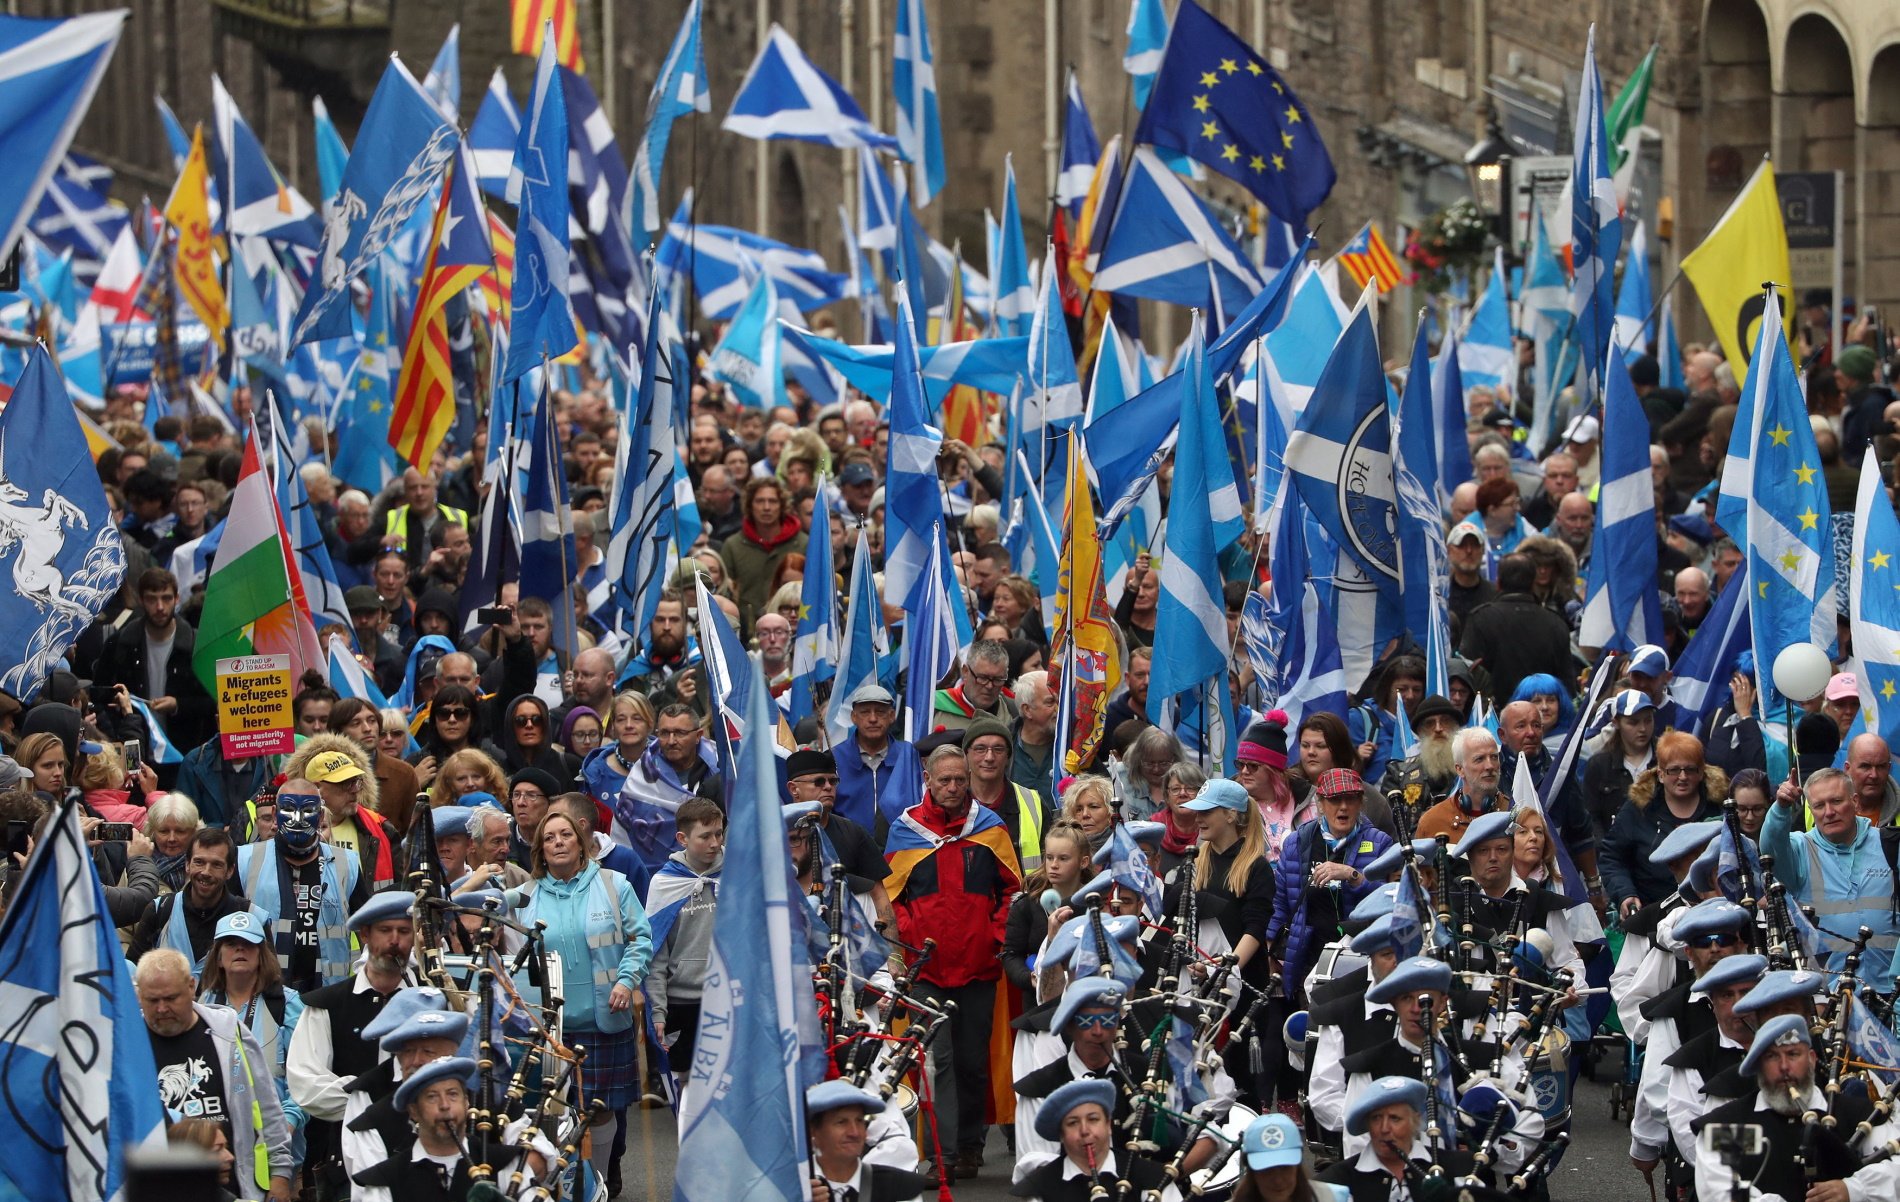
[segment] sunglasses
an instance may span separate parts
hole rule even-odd
[[[440,717],[448,719],[465,719],[471,717],[471,711],[468,707],[460,706],[446,706],[435,711]]]
[[[1690,941],[1690,946],[1707,949],[1724,948],[1741,944],[1741,935],[1729,932],[1706,935]]]
[[[1659,771],[1663,775],[1685,777],[1701,774],[1704,770],[1700,765],[1672,765],[1660,767]]]
[[[835,775],[812,775],[798,778],[798,782],[810,787],[819,788],[834,786],[838,783],[839,777]]]
[[[536,713],[522,713],[514,716],[514,726],[522,728],[543,726],[545,721],[542,716]]]
[[[1121,1023],[1119,1014],[1105,1013],[1103,1014],[1088,1014],[1080,1015],[1071,1020],[1074,1026],[1080,1030],[1088,1030],[1092,1029],[1109,1030],[1118,1029]]]

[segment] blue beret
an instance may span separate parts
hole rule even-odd
[[[1721,897],[1714,897],[1701,902],[1689,908],[1675,924],[1672,937],[1675,941],[1686,944],[1710,935],[1742,932],[1752,921],[1752,914],[1740,906]]]
[[[443,838],[468,834],[468,823],[475,810],[469,806],[457,804],[432,808],[431,815],[435,837],[439,840]]]
[[[1720,863],[1721,843],[1712,841],[1691,864],[1685,881],[1695,893],[1712,897],[1721,892],[1717,876]]]
[[[1050,1031],[1058,1035],[1079,1010],[1091,1007],[1105,1007],[1119,1009],[1126,994],[1126,987],[1112,978],[1097,975],[1079,978],[1066,987],[1050,1020]]]
[[[1062,926],[1050,940],[1038,961],[1039,965],[1051,965],[1068,964],[1085,938],[1092,942],[1094,937],[1089,928],[1088,916],[1084,914],[1072,918]],[[1109,938],[1122,943],[1132,942],[1140,933],[1140,920],[1135,915],[1121,916],[1104,916],[1103,922],[1104,929]]]
[[[1163,823],[1150,821],[1128,822],[1127,827],[1128,834],[1136,843],[1145,847],[1158,845],[1165,836],[1167,828]]]
[[[1256,1171],[1302,1163],[1304,1149],[1303,1135],[1298,1124],[1286,1115],[1275,1113],[1258,1117],[1244,1130],[1242,1148],[1249,1169]]]
[[[1722,820],[1714,819],[1705,821],[1683,824],[1667,834],[1648,857],[1650,864],[1665,867],[1672,861],[1687,855],[1698,854],[1721,833],[1724,824]]]
[[[428,1038],[447,1039],[459,1047],[471,1021],[465,1012],[440,1010],[424,1010],[412,1015],[380,1038],[379,1045],[384,1051],[392,1053],[399,1047],[413,1040]]]
[[[1117,887],[1139,899],[1142,895],[1142,891],[1133,874],[1125,869],[1121,871],[1105,869],[1075,891],[1069,900],[1070,905],[1078,909],[1086,908],[1089,895],[1098,893],[1106,905],[1111,891]]]
[[[1826,978],[1820,972],[1808,971],[1778,970],[1766,974],[1757,985],[1736,1004],[1735,1013],[1751,1013],[1790,1001],[1811,1000],[1826,989]]]
[[[1514,834],[1514,821],[1510,811],[1493,811],[1474,819],[1467,827],[1460,841],[1452,850],[1452,854],[1461,857],[1467,857],[1479,846],[1488,842],[1512,838]]]
[[[1397,948],[1397,937],[1393,928],[1393,915],[1389,913],[1375,920],[1352,939],[1350,944],[1352,951],[1361,955],[1369,956],[1388,947]]]
[[[1501,1085],[1489,1079],[1481,1078],[1472,1082],[1457,1099],[1458,1121],[1464,1128],[1481,1130],[1489,1125],[1500,1107],[1504,1108],[1504,1116],[1499,1123],[1498,1130],[1508,1132],[1515,1128],[1518,1111],[1517,1104]]]
[[[1371,986],[1366,995],[1372,1002],[1387,1003],[1401,996],[1426,991],[1449,994],[1452,982],[1452,971],[1448,964],[1428,956],[1415,956],[1402,962],[1382,980]]]
[[[1374,880],[1385,880],[1397,875],[1404,862],[1404,847],[1402,843],[1394,842],[1362,870],[1366,878]],[[1435,839],[1413,839],[1412,844],[1414,852],[1421,859],[1431,856],[1436,850],[1437,844]]]
[[[1112,1118],[1116,1101],[1115,1084],[1108,1079],[1083,1079],[1069,1082],[1053,1091],[1043,1102],[1037,1114],[1034,1125],[1037,1135],[1053,1143],[1060,1143],[1062,1125],[1068,1114],[1079,1106],[1092,1103],[1098,1105]]]
[[[1349,917],[1354,921],[1368,922],[1392,912],[1398,889],[1397,883],[1387,883],[1374,890],[1356,904]]]
[[[1740,1071],[1744,1077],[1753,1075],[1762,1056],[1775,1047],[1797,1044],[1812,1047],[1812,1040],[1806,1019],[1799,1015],[1782,1015],[1771,1019],[1761,1025],[1742,1061]]]
[[[1205,811],[1217,808],[1224,808],[1238,812],[1244,810],[1252,801],[1245,788],[1237,782],[1223,778],[1215,778],[1205,782],[1194,799],[1184,804],[1182,808],[1192,811]]]
[[[1723,958],[1693,982],[1691,989],[1694,993],[1707,994],[1716,990],[1744,983],[1752,986],[1758,983],[1767,969],[1768,963],[1765,957],[1757,954],[1738,954]]]
[[[821,801],[806,801],[784,805],[781,810],[782,820],[788,828],[805,818],[817,814],[825,808]]]
[[[366,1023],[360,1034],[366,1040],[377,1041],[415,1014],[430,1010],[445,1011],[449,1008],[443,991],[431,986],[402,988],[386,1002],[380,1012]]]
[[[1426,1102],[1426,1089],[1421,1081],[1395,1076],[1387,1076],[1372,1081],[1351,1104],[1346,1117],[1345,1130],[1348,1135],[1361,1136],[1365,1134],[1368,1122],[1373,1113],[1393,1105],[1405,1105],[1422,1115]]]
[[[398,1112],[404,1110],[427,1085],[445,1079],[455,1079],[464,1083],[477,1071],[478,1065],[474,1060],[463,1057],[443,1057],[421,1066],[403,1080],[396,1090],[394,1100]]]
[[[495,913],[504,915],[512,909],[508,902],[506,892],[497,885],[488,885],[474,889],[464,889],[460,886],[473,874],[466,874],[451,887],[451,898],[455,905],[470,910],[485,910],[487,901],[493,899],[500,903]]]
[[[491,793],[479,790],[463,794],[457,799],[457,804],[471,809],[484,807],[498,810],[506,813],[506,807]]]
[[[832,1079],[811,1087],[806,1094],[806,1108],[808,1115],[817,1116],[839,1108],[853,1106],[862,1107],[866,1116],[887,1110],[887,1104],[877,1095],[857,1087],[843,1079]]]
[[[349,916],[347,925],[350,930],[355,931],[379,922],[400,918],[409,919],[415,899],[415,894],[396,890],[388,890],[376,894]]]

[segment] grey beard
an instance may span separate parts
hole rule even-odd
[[[1799,1117],[1807,1108],[1807,1099],[1815,1081],[1811,1072],[1790,1085],[1764,1090],[1771,1111],[1785,1117]]]
[[[1451,741],[1447,739],[1428,738],[1421,741],[1419,749],[1419,761],[1428,776],[1436,780],[1442,780],[1452,776],[1454,768]]]
[[[384,975],[399,976],[404,972],[407,966],[406,961],[392,956],[383,955],[369,957],[366,962],[366,967],[369,971]]]

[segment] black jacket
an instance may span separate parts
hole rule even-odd
[[[1564,620],[1528,593],[1506,593],[1472,610],[1465,622],[1460,650],[1465,658],[1482,663],[1489,675],[1493,702],[1499,706],[1508,701],[1524,677],[1539,673],[1551,673],[1573,694],[1578,690],[1576,667],[1570,645],[1570,629]]]
[[[177,699],[177,711],[161,721],[168,739],[184,750],[194,748],[215,734],[215,709],[213,701],[193,670],[196,630],[182,618],[175,618],[172,653],[166,668],[163,695]],[[133,695],[149,700],[146,664],[146,621],[142,614],[129,618],[108,640],[95,669],[95,692],[103,697],[103,687],[122,683]]]

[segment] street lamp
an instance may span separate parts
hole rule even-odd
[[[1511,224],[1510,168],[1513,147],[1502,131],[1495,106],[1487,106],[1485,135],[1466,151],[1464,162],[1473,198],[1480,208],[1495,220],[1498,238],[1510,254]]]

